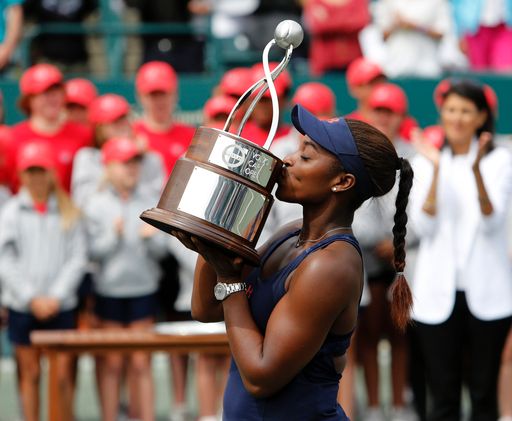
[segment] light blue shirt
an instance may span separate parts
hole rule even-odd
[[[4,41],[6,29],[6,22],[8,10],[8,8],[14,5],[18,5],[23,3],[24,0],[0,0],[0,44]]]
[[[456,23],[457,31],[458,35],[467,34],[474,34],[478,29],[484,0],[451,0],[454,15],[454,19]],[[512,0],[505,0],[505,16],[503,16],[503,20],[508,26],[512,26]]]

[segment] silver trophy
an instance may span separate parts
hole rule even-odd
[[[279,121],[279,107],[277,94],[273,81],[286,67],[291,57],[293,49],[299,46],[303,39],[302,27],[295,21],[285,20],[276,27],[274,38],[266,46],[262,55],[264,77],[252,85],[239,99],[226,120],[223,130],[203,127],[198,128],[185,155],[178,160],[168,180],[157,207],[144,211],[141,216],[144,221],[166,232],[183,231],[190,233],[240,256],[250,264],[256,264],[260,261],[255,247],[273,202],[272,192],[283,165],[282,161],[269,152]],[[254,108],[267,89],[270,93],[273,111],[272,123],[265,144],[261,147],[240,135]],[[285,56],[274,70],[270,71],[268,57],[270,49],[276,44],[286,50]],[[254,98],[244,114],[236,134],[228,133],[235,116],[241,107],[254,94]]]

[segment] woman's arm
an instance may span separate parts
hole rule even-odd
[[[224,320],[222,305],[222,303],[216,300],[213,293],[215,285],[217,282],[217,275],[211,266],[200,256],[198,256],[194,275],[191,310],[192,316],[195,319],[202,322],[214,322]]]
[[[481,174],[480,169],[480,164],[481,160],[486,153],[492,141],[492,137],[490,133],[482,133],[482,134],[479,140],[479,146],[477,156],[473,164],[472,168],[478,192],[478,197],[480,209],[482,215],[487,216],[491,215],[494,211],[493,205],[490,199]]]
[[[213,292],[215,286],[218,281],[214,268],[199,255],[196,265],[194,276],[192,299],[192,315],[194,319],[204,322],[214,322],[224,320],[222,305],[214,296]],[[282,236],[286,233],[298,228],[301,224],[301,219],[287,224],[277,231],[258,251],[261,257],[274,241]],[[197,252],[197,246],[192,242],[191,237],[180,233],[176,233],[177,238],[188,248]],[[247,277],[253,267],[249,266],[245,266],[241,271],[240,278],[233,282],[239,282]]]
[[[23,26],[23,10],[21,4],[14,4],[7,7],[7,11],[3,11],[6,15],[6,21],[7,27],[5,33],[4,41],[0,45],[0,69],[3,69],[9,62],[16,48],[21,37]]]
[[[318,351],[335,322],[344,311],[349,311],[342,327],[343,332],[349,331],[355,325],[362,278],[361,260],[359,254],[349,244],[339,243],[329,248],[318,251],[306,259],[292,275],[287,292],[273,310],[264,334],[260,332],[252,317],[247,296],[243,293],[232,294],[222,302],[223,313],[231,350],[245,386],[250,393],[257,397],[269,396],[277,392],[290,382]],[[223,260],[221,256],[199,247],[199,252],[207,257],[210,262],[215,262],[216,273],[220,273],[217,262]],[[218,275],[219,281],[228,283],[237,281],[236,277]]]

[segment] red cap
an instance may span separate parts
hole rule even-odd
[[[496,115],[498,110],[498,98],[496,94],[496,93],[492,87],[484,83],[483,87],[483,91],[486,98],[488,104],[492,112],[492,113]]]
[[[240,96],[254,83],[253,80],[252,69],[243,67],[238,67],[227,71],[223,76],[221,80],[219,85],[221,90],[223,94],[236,96]]]
[[[76,104],[80,105],[87,108],[98,95],[97,90],[94,84],[90,81],[86,79],[82,78],[75,78],[69,80],[65,83],[66,101],[67,103]]]
[[[17,158],[17,167],[19,171],[23,171],[31,167],[39,167],[47,169],[54,169],[56,164],[54,152],[50,145],[44,142],[35,140],[24,145],[22,147],[19,151]]]
[[[274,81],[274,83],[278,96],[281,97],[285,94],[285,92],[291,88],[292,84],[291,76],[287,70],[283,70],[277,77]],[[252,73],[252,84],[264,77],[263,63],[257,63],[251,67]],[[279,63],[272,62],[269,63],[270,71],[272,71],[277,67]],[[271,97],[268,89],[263,96],[266,97]]]
[[[146,94],[157,91],[160,91],[168,93],[176,91],[178,82],[178,78],[176,73],[172,66],[165,62],[159,61],[151,61],[141,66],[137,73],[135,83],[137,92],[144,94]]]
[[[213,118],[219,114],[229,114],[236,104],[237,101],[232,97],[225,95],[221,95],[212,98],[208,100],[205,104],[203,109],[205,117],[209,118]]]
[[[383,83],[376,86],[369,95],[368,103],[371,108],[384,108],[389,109],[398,114],[404,114],[407,112],[408,104],[405,92],[397,85],[390,83]]]
[[[435,105],[440,109],[444,100],[444,96],[448,91],[450,89],[451,85],[450,79],[447,78],[440,81],[435,88],[434,91],[433,97]]]
[[[63,75],[57,67],[50,64],[37,64],[27,69],[23,74],[20,80],[20,91],[22,95],[34,95],[44,92],[54,85],[62,84],[63,80]]]
[[[310,82],[302,84],[298,87],[292,100],[293,103],[301,105],[316,116],[320,116],[333,115],[335,111],[335,105],[336,99],[334,93],[327,85],[317,82]]]
[[[352,61],[348,67],[346,73],[346,78],[348,86],[357,86],[367,84],[376,78],[380,76],[384,76],[384,72],[380,66],[374,62],[362,57],[359,57]]]
[[[132,139],[124,137],[120,137],[118,138],[113,138],[107,141],[103,146],[101,151],[102,155],[102,160],[105,165],[111,162],[125,162],[137,156],[141,155],[141,152],[134,141]]]
[[[128,114],[130,110],[130,106],[125,98],[116,94],[106,94],[98,97],[90,104],[88,117],[90,122],[94,124],[111,123]]]
[[[438,149],[442,147],[445,137],[444,131],[442,127],[438,125],[434,125],[426,127],[423,131],[423,135],[426,140],[432,145]]]

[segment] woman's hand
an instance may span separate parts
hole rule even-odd
[[[492,139],[492,134],[488,132],[483,132],[480,136],[479,138],[479,142],[477,155],[473,164],[473,169],[474,171],[479,169],[479,165],[481,160],[485,155],[489,149]]]
[[[433,164],[435,168],[439,167],[441,152],[435,147],[425,138],[421,129],[416,128],[411,131],[411,137],[412,143],[417,152],[424,156],[426,158]]]
[[[218,246],[210,244],[202,240],[197,237],[180,231],[170,233],[173,235],[188,248],[200,254],[204,259],[216,272],[218,280],[227,283],[240,281],[242,276],[243,260],[241,257],[230,255]]]

